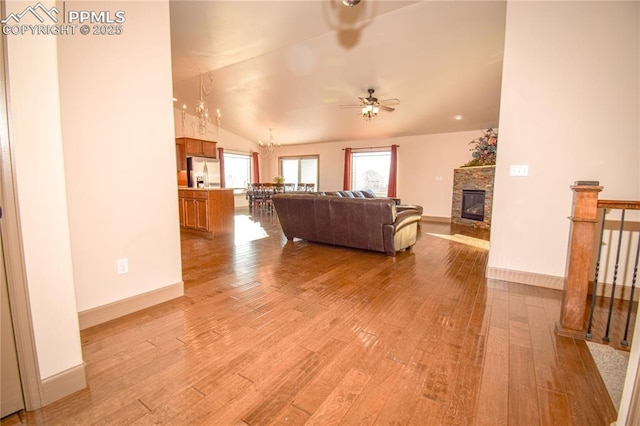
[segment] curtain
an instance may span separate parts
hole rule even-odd
[[[260,182],[259,169],[259,157],[257,152],[253,152],[252,155],[253,160],[252,175],[252,180],[255,184]]]
[[[347,191],[351,189],[352,155],[352,148],[345,148],[344,171],[343,190]]]
[[[390,167],[389,171],[388,192],[386,196],[396,198],[397,196],[397,145],[391,145]]]
[[[224,157],[224,149],[221,147],[219,147],[218,150],[219,165],[220,181],[220,185],[221,189],[226,187],[225,183],[225,178]]]

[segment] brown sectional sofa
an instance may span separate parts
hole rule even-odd
[[[331,196],[316,194],[277,194],[271,197],[284,234],[290,241],[295,237],[311,241],[382,252],[392,257],[399,251],[412,247],[416,243],[418,224],[421,219],[421,209],[409,209],[397,212],[395,200],[388,198],[376,198]]]

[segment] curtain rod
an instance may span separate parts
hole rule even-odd
[[[389,145],[391,146],[381,146],[363,147],[351,148],[353,150],[351,151],[356,150],[372,149],[383,148],[390,148],[394,145]],[[396,145],[394,146],[398,147],[401,145]],[[343,152],[346,148],[342,148]]]

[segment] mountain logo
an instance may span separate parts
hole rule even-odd
[[[58,22],[57,18],[54,13],[58,15],[59,11],[54,5],[51,9],[47,9],[40,1],[34,6],[30,6],[26,7],[23,11],[17,14],[11,13],[4,19],[0,21],[0,23],[5,24],[9,23],[10,20],[14,20],[16,24],[19,23],[23,17],[29,13],[31,14],[42,23],[46,21],[41,14],[43,14],[56,24]]]

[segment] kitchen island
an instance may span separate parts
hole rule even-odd
[[[179,210],[180,226],[185,229],[194,230],[208,233],[212,236],[233,233],[234,227],[234,196],[233,189],[207,188],[191,188],[179,186],[178,191]]]

